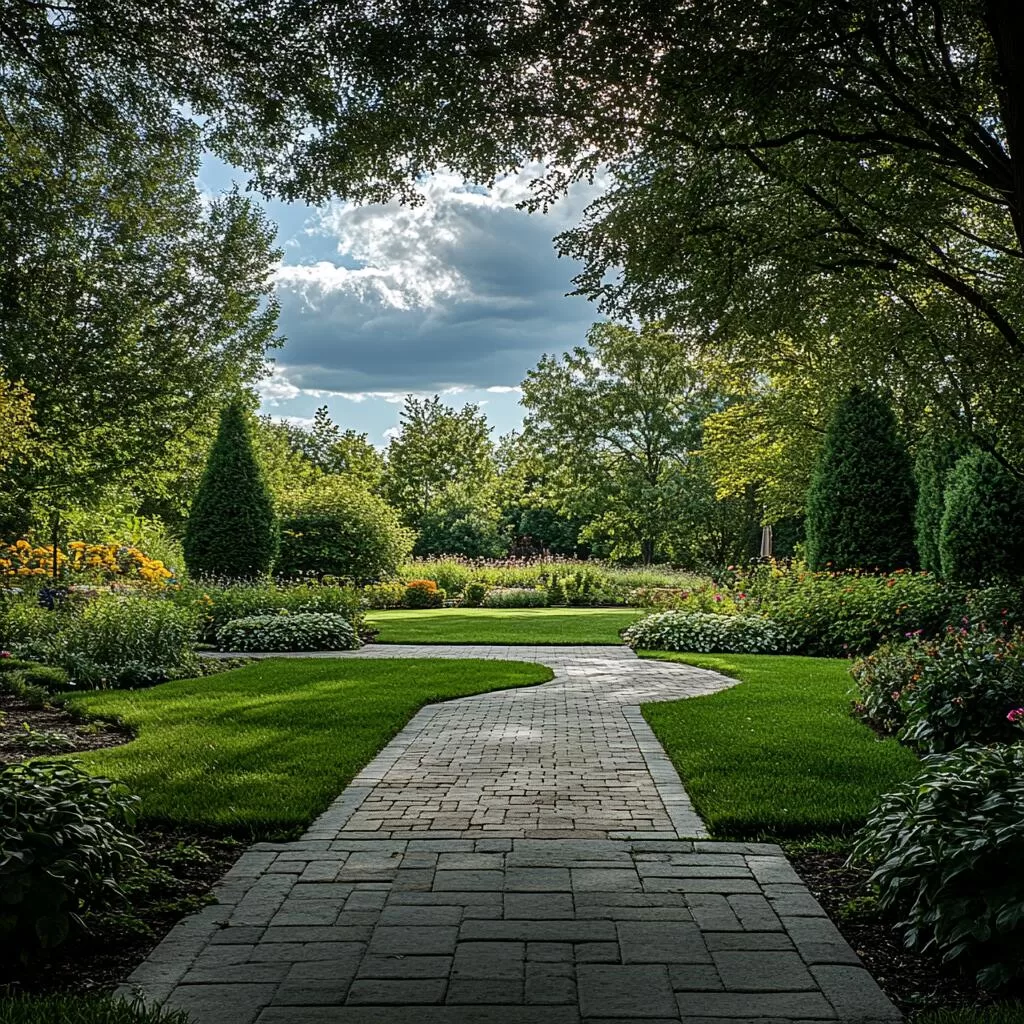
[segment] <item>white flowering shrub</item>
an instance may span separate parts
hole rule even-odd
[[[339,650],[357,649],[361,643],[352,625],[345,616],[335,613],[296,613],[287,614],[250,616],[229,621],[217,631],[218,646],[223,650],[259,652]]]
[[[486,608],[510,608],[545,607],[548,602],[548,592],[542,589],[522,588],[494,588],[486,592],[481,605]]]
[[[621,632],[626,644],[635,649],[682,651],[694,653],[780,653],[786,650],[786,642],[781,629],[771,620],[756,615],[719,615],[714,613],[667,611],[644,617]]]

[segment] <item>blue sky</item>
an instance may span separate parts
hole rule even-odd
[[[285,253],[275,279],[285,345],[276,351],[273,374],[261,385],[264,412],[305,422],[324,403],[340,426],[366,432],[373,443],[382,446],[397,426],[405,394],[441,394],[450,405],[480,404],[494,427],[494,438],[521,424],[517,385],[543,353],[559,353],[581,343],[598,310],[581,298],[566,296],[578,265],[554,255],[552,236],[576,223],[597,188],[581,184],[547,214],[528,214],[516,209],[536,172],[529,169],[498,181],[491,190],[469,187],[453,176],[437,174],[420,186],[424,201],[420,206],[331,204],[321,207],[270,202],[266,211],[279,228],[278,243]],[[199,187],[212,194],[231,187],[232,169],[210,158],[202,166]]]

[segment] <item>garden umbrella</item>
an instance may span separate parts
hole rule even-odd
[[[772,526],[767,524],[762,527],[760,554],[760,558],[764,560],[770,560],[773,555],[773,535]]]

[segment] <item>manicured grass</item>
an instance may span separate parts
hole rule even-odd
[[[642,652],[643,656],[683,662],[738,678],[741,684],[717,694],[673,702],[644,705],[643,714],[669,754],[697,808],[716,837],[783,837],[819,833],[846,834],[861,825],[881,795],[917,772],[918,758],[891,738],[883,740],[849,715],[851,684],[847,661],[801,657],[746,655],[697,655]]]
[[[452,609],[376,611],[368,615],[369,622],[380,630],[379,641],[383,643],[440,644],[609,645],[622,643],[618,632],[644,614],[640,609],[604,608]]]
[[[325,808],[422,705],[444,699],[543,682],[553,677],[549,669],[535,664],[478,660],[408,659],[398,660],[272,659],[203,679],[176,681],[140,691],[115,691],[78,695],[72,701],[91,714],[118,717],[140,732],[130,744],[73,756],[92,771],[123,781],[143,798],[144,818],[177,825],[225,828],[253,835],[280,835],[305,825]]]
[[[130,1004],[122,1000],[106,997],[50,996],[44,997],[21,996],[12,998],[0,998],[0,1024],[189,1024],[190,1017],[182,1011],[170,1011]]]

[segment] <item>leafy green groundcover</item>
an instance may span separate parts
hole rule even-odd
[[[13,998],[0,998],[0,1024],[188,1024],[189,1018],[184,1012],[151,1009],[110,998],[67,996],[52,996],[42,997],[20,996]]]
[[[111,691],[73,696],[73,703],[92,715],[117,717],[138,731],[138,737],[127,745],[75,756],[90,770],[121,781],[142,797],[142,819],[176,825],[215,827],[258,836],[285,835],[307,824],[321,812],[423,705],[440,700],[547,681],[553,676],[548,667],[520,662],[428,659],[374,660],[320,659],[271,659],[207,678],[177,681],[138,691]]]
[[[487,644],[590,645],[621,644],[620,630],[636,621],[643,613],[640,609],[572,608],[531,608],[509,609],[483,608],[378,611],[368,614],[367,622],[380,630],[379,641],[385,643]]]
[[[860,826],[881,795],[916,773],[920,764],[914,754],[891,739],[883,739],[850,716],[851,686],[848,661],[774,655],[696,655],[641,651],[642,656],[687,663],[738,678],[741,684],[713,695],[643,706],[643,713],[678,770],[697,809],[716,837],[787,837],[815,834],[846,834]]]
[[[915,1018],[916,1024],[1024,1024],[1024,1002],[1015,1001],[984,1007],[971,1007],[926,1011]]]

